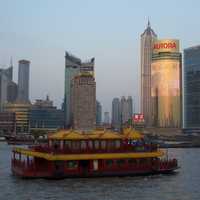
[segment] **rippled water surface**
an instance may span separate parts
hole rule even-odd
[[[120,177],[108,178],[73,179],[55,180],[49,180],[41,179],[29,180],[13,177],[10,170],[10,157],[11,147],[1,142],[0,145],[0,200],[41,200],[45,199],[54,200],[81,200],[127,200],[131,199],[138,200],[200,200],[200,149],[170,149],[168,153],[178,158],[181,168],[177,174],[171,175],[160,175],[144,177],[126,177],[118,178]]]

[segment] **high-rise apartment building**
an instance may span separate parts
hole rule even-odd
[[[166,40],[158,40],[154,42],[153,51],[152,63],[151,68],[151,94],[152,98],[153,118],[153,124],[155,127],[170,128],[181,128],[182,122],[182,71],[181,54],[179,50],[179,40],[174,40],[168,39]]]
[[[29,81],[30,65],[30,61],[26,60],[21,60],[19,61],[18,78],[18,99],[17,97],[18,102],[23,103],[29,103]]]
[[[157,36],[151,27],[149,21],[147,27],[141,36],[141,82],[141,96],[140,101],[141,113],[143,113],[145,121],[146,126],[151,126],[152,113],[151,98],[151,64],[152,60],[153,44],[157,37]]]
[[[65,127],[68,128],[72,126],[72,117],[71,112],[72,114],[71,107],[72,103],[71,102],[71,83],[75,76],[79,75],[81,73],[87,72],[93,75],[94,77],[94,58],[91,59],[91,60],[84,62],[80,61],[82,60],[78,58],[73,55],[68,53],[69,52],[65,52],[65,78],[64,101],[64,105]]]
[[[128,96],[127,100],[128,108],[128,116],[129,120],[132,119],[133,115],[133,100],[131,96]]]
[[[191,47],[184,50],[184,127],[188,129],[195,129],[200,128],[200,46],[193,46],[195,47]]]
[[[104,112],[104,125],[109,125],[110,123],[110,116],[109,112],[105,111],[107,112]]]
[[[96,101],[96,125],[99,126],[102,124],[102,107],[100,102],[98,101]]]
[[[71,107],[72,113],[71,111],[72,116],[73,128],[77,130],[85,131],[89,131],[90,130],[95,129],[96,125],[96,83],[93,75],[89,74],[91,73],[84,72],[74,77],[71,84]]]
[[[132,97],[129,96],[127,99],[123,96],[122,96],[120,105],[121,111],[121,118],[122,124],[127,124],[129,121],[130,120],[132,119],[133,106]]]
[[[114,98],[112,102],[112,128],[119,130],[121,126],[121,115],[120,102],[119,98]]]

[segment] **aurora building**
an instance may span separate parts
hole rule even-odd
[[[141,34],[141,100],[140,98],[141,113],[143,113],[145,120],[145,125],[147,126],[151,126],[152,122],[152,118],[151,95],[151,68],[152,56],[153,44],[157,37],[157,36],[153,30],[152,29],[149,22],[148,21],[148,25],[143,34]]]
[[[154,127],[171,128],[180,128],[182,124],[182,77],[181,75],[182,71],[181,54],[179,51],[179,40],[159,40],[155,41],[153,48],[153,52],[151,68],[151,93],[152,103],[153,125]]]

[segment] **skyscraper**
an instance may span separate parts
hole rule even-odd
[[[4,69],[1,69],[0,72],[0,111],[2,111],[4,103],[8,102],[7,101],[7,91],[8,83],[9,81]]]
[[[5,69],[0,69],[0,111],[2,111],[3,107],[3,105],[7,102],[14,102],[16,100],[17,92],[17,85],[12,80],[13,73],[13,69],[12,64],[9,68]]]
[[[119,130],[121,125],[121,113],[120,106],[120,102],[119,98],[114,98],[112,102],[112,128],[117,129]]]
[[[96,125],[99,126],[102,124],[102,107],[100,102],[98,101],[96,101]]]
[[[21,60],[19,61],[18,78],[18,99],[17,97],[18,102],[25,103],[29,103],[29,79],[30,65],[30,61],[26,60]]]
[[[110,123],[110,117],[109,112],[105,111],[107,112],[104,112],[104,125],[109,125]]]
[[[151,66],[152,58],[153,44],[157,37],[157,36],[153,30],[151,28],[149,20],[148,23],[147,27],[141,36],[141,97],[140,101],[141,111],[144,115],[145,122],[146,126],[151,126],[152,111],[151,108]]]
[[[71,82],[74,77],[74,76],[78,75],[80,71],[81,61],[80,59],[75,57],[76,56],[71,55],[67,52],[65,52],[65,84],[64,89],[65,87],[64,96],[64,115],[65,127],[68,128],[70,127],[72,123],[71,110],[71,101],[70,103],[71,97]]]
[[[69,52],[65,52],[65,78],[64,105],[65,126],[67,128],[68,128],[72,126],[72,119],[71,112],[72,114],[71,107],[71,83],[73,79],[76,76],[80,74],[78,73],[82,73],[86,72],[94,76],[94,63],[95,59],[93,58],[85,62],[82,62],[81,59],[78,58],[73,55],[68,53]]]
[[[130,95],[127,99],[123,96],[122,96],[120,105],[121,113],[121,120],[123,124],[127,124],[129,121],[130,120],[132,119],[133,109],[133,105],[132,98]]]
[[[131,96],[128,96],[127,102],[128,106],[128,116],[129,120],[132,119],[133,113],[133,100]]]
[[[179,51],[179,40],[174,40],[168,39],[166,40],[158,40],[154,43],[151,70],[151,91],[153,111],[153,124],[155,127],[170,128],[181,128],[182,120],[182,75],[182,71],[181,54]]]
[[[93,75],[84,72],[74,77],[71,84],[71,100],[72,120],[73,128],[77,130],[87,131],[90,130],[95,129],[96,125],[96,83],[94,78]]]
[[[200,128],[200,46],[193,46],[195,47],[191,47],[184,50],[184,127],[187,128],[191,129],[192,128],[197,129],[195,128]]]

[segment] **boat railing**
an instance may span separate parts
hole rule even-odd
[[[55,146],[42,145],[34,146],[30,147],[32,150],[40,152],[48,153],[63,154],[67,154],[71,153],[71,154],[90,153],[109,153],[132,152],[150,152],[157,151],[157,146],[145,145],[135,145],[127,144],[117,148],[110,148],[112,147],[106,148],[89,148],[89,147],[73,149],[68,147],[59,148],[58,146],[53,147]]]
[[[176,168],[178,167],[177,160],[178,159],[168,159],[164,158],[166,159],[161,159],[154,162],[154,167],[158,169],[159,170],[165,170],[169,169]]]
[[[31,170],[31,171],[35,169],[35,165],[33,160],[30,160],[28,163],[26,160],[22,160],[14,159],[13,157],[12,162],[12,166],[19,168],[23,170]]]

